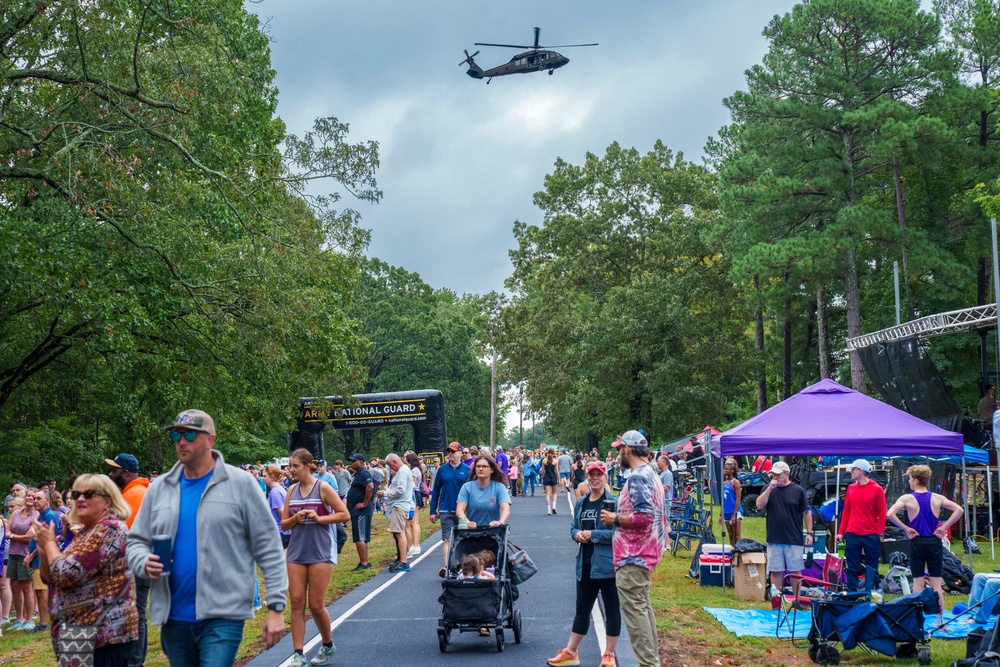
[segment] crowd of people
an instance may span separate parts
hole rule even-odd
[[[356,570],[372,569],[368,549],[374,512],[385,512],[397,549],[389,572],[408,572],[410,559],[420,554],[419,505],[428,504],[430,522],[441,523],[446,576],[449,543],[455,529],[500,526],[509,522],[512,497],[534,495],[538,481],[547,492],[546,513],[556,514],[556,495],[569,494],[574,509],[570,537],[578,544],[576,616],[568,645],[549,664],[572,665],[598,594],[608,617],[604,665],[614,665],[615,645],[624,619],[641,665],[657,664],[655,621],[649,599],[650,574],[662,555],[669,530],[668,490],[644,436],[633,430],[615,442],[613,466],[599,459],[595,450],[586,455],[552,449],[492,451],[450,443],[442,462],[410,452],[369,459],[358,452],[329,466],[304,448],[290,453],[287,465],[229,465],[214,447],[216,435],[213,417],[199,410],[185,410],[166,428],[179,462],[153,482],[140,472],[140,461],[128,452],[106,460],[106,474],[73,475],[64,491],[51,479],[36,485],[14,483],[5,502],[6,515],[0,526],[6,566],[0,584],[0,610],[8,630],[48,633],[58,655],[62,626],[96,626],[95,665],[124,666],[145,664],[148,623],[159,626],[162,649],[172,665],[231,665],[242,640],[245,622],[264,606],[263,643],[270,648],[285,633],[285,604],[289,609],[294,665],[325,665],[336,652],[324,598],[348,530],[360,558]],[[489,579],[493,566],[486,554],[463,557],[453,576]],[[310,661],[304,655],[306,613],[316,621],[322,645]],[[608,467],[629,472],[618,497],[610,492]],[[259,567],[266,588],[263,601],[256,571]]]

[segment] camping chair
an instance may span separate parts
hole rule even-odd
[[[670,537],[672,541],[670,549],[675,558],[678,548],[682,546],[687,551],[691,551],[693,544],[700,540],[710,519],[707,515],[707,511],[698,508],[695,497],[691,495],[684,503],[684,510],[682,515],[675,526],[672,521]]]
[[[808,607],[811,611],[813,598],[794,594],[793,583],[800,582],[799,591],[803,585],[812,588],[818,588],[824,591],[823,600],[833,594],[845,591],[846,585],[843,580],[844,566],[843,560],[835,554],[828,553],[825,557],[822,577],[818,578],[807,576],[800,573],[788,573],[785,577],[789,585],[783,587],[779,597],[778,614],[776,626],[776,637],[783,624],[789,623],[788,628],[792,632],[790,639],[794,645],[796,639],[794,633],[797,612],[803,607]]]

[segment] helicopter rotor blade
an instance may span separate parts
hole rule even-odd
[[[540,27],[534,27],[534,49],[539,49],[539,43]]]
[[[468,50],[463,50],[466,57],[466,60],[461,61],[458,65],[461,66],[467,64],[468,60],[473,58],[481,52],[478,50],[470,56],[468,52]]]
[[[540,46],[536,48],[543,49],[569,48],[574,47],[583,47],[598,46],[598,43],[592,43],[588,44],[584,44],[562,45]]]
[[[505,44],[483,43],[474,43],[474,45],[479,46],[488,46],[508,48],[528,49],[532,49],[535,47],[528,45],[515,45]]]

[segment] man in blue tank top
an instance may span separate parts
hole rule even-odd
[[[914,593],[922,590],[927,580],[938,594],[940,605],[944,609],[944,599],[942,585],[943,562],[942,553],[942,539],[946,537],[948,529],[964,515],[962,507],[940,494],[929,492],[928,487],[932,470],[926,465],[909,466],[906,472],[912,493],[902,495],[887,511],[887,519],[904,530],[910,541],[910,566],[914,581]],[[907,513],[908,525],[904,525],[897,515],[905,509]],[[941,524],[939,517],[943,509],[951,512],[949,518]]]

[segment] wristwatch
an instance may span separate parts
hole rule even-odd
[[[282,612],[285,610],[286,604],[283,602],[272,603],[267,605],[268,611]]]
[[[621,526],[618,513],[615,513],[614,522],[613,520],[613,525],[617,527],[621,527]]]

